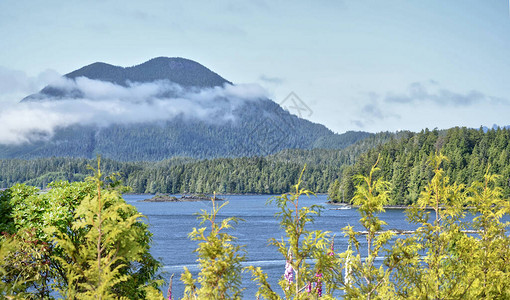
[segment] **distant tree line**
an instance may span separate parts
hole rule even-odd
[[[263,157],[223,158],[201,160],[182,157],[177,157],[156,162],[150,161],[124,162],[103,158],[102,162],[103,170],[108,173],[119,172],[123,181],[136,193],[181,193],[185,192],[208,193],[216,192],[223,193],[259,193],[270,194],[286,192],[295,182],[303,165],[307,164],[307,172],[303,179],[303,184],[308,188],[321,193],[327,192],[329,185],[340,177],[345,166],[354,164],[360,154],[397,136],[393,133],[381,133],[367,137],[344,149],[314,149],[310,150],[296,149],[283,150],[275,154]],[[0,188],[7,188],[17,183],[22,183],[43,188],[53,181],[65,180],[71,182],[84,180],[90,173],[86,166],[96,164],[94,159],[53,157],[27,160],[13,159],[0,160]]]
[[[352,179],[355,175],[367,173],[380,155],[379,166],[381,170],[380,177],[391,183],[390,198],[392,204],[399,204],[406,205],[415,203],[427,182],[433,177],[434,171],[427,161],[432,154],[441,153],[449,158],[444,163],[444,171],[451,180],[460,184],[470,184],[483,176],[489,166],[492,173],[500,174],[501,176],[496,183],[501,188],[505,197],[510,196],[510,130],[502,128],[487,130],[483,128],[473,129],[456,127],[446,130],[423,130],[418,133],[402,132],[399,137],[371,149],[357,158],[355,163],[343,169],[343,174],[333,182],[329,189],[330,198],[338,202],[347,202],[354,196],[355,184]]]
[[[156,163],[152,162],[140,162],[128,163],[104,159],[103,163],[105,172],[116,170],[120,172],[123,182],[136,193],[182,193],[186,192],[211,193],[215,191],[219,193],[262,193],[266,194],[281,193],[289,189],[296,180],[302,165],[298,163],[285,162],[263,157],[252,157],[248,158],[222,158],[210,160],[197,160],[181,158],[176,158]],[[65,158],[48,158],[31,160],[0,160],[0,167],[2,171],[0,177],[0,187],[7,188],[16,183],[23,183],[44,188],[53,181],[82,181],[89,172],[86,166],[94,164],[94,160]],[[309,167],[305,182],[316,190],[325,193],[330,183],[339,177],[340,168],[332,165],[315,164]]]

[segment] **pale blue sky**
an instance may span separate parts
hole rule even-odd
[[[510,13],[508,0],[474,0],[294,1],[100,1],[44,1],[0,0],[0,80],[0,101],[11,101],[40,87],[52,74],[47,68],[63,74],[98,60],[121,66],[136,65],[156,56],[183,57],[197,61],[235,83],[258,83],[267,89],[277,103],[293,90],[313,111],[310,120],[324,124],[337,133],[352,130],[376,131],[406,129],[417,131],[425,127],[447,128],[457,126],[510,125]]]

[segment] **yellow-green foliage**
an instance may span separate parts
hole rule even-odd
[[[472,299],[510,299],[510,266],[509,262],[510,248],[510,240],[507,234],[508,226],[508,222],[503,223],[501,219],[505,214],[510,214],[510,202],[502,197],[502,192],[501,188],[495,186],[495,182],[500,176],[490,174],[488,168],[483,182],[476,182],[470,187],[467,202],[472,208],[472,212],[476,214],[472,224],[473,229],[478,231],[477,236],[470,236],[469,238],[474,240],[473,247],[466,254],[471,256],[472,260],[475,264],[470,266],[471,277],[474,279],[467,293]]]
[[[328,247],[332,244],[328,237],[329,232],[319,230],[311,231],[307,229],[307,224],[314,221],[314,216],[320,215],[321,207],[316,205],[308,207],[299,207],[299,198],[304,195],[308,196],[314,194],[306,189],[300,188],[302,175],[305,170],[304,168],[293,192],[270,199],[270,203],[274,202],[281,211],[276,214],[280,221],[280,226],[285,232],[285,238],[271,240],[271,244],[275,245],[286,261],[287,275],[282,277],[279,284],[286,299],[314,299],[322,295],[322,299],[331,298],[330,294],[336,287],[336,274],[334,269],[338,259]],[[267,281],[267,275],[259,268],[251,266],[246,268],[252,272],[253,280],[258,282],[259,288],[257,295],[269,299],[278,299],[282,298],[273,289]],[[315,260],[315,266],[310,265],[311,260]]]
[[[415,204],[407,209],[408,220],[419,227],[415,231],[402,235],[391,244],[388,242],[398,233],[381,228],[386,224],[378,219],[376,214],[383,211],[383,205],[388,202],[389,185],[380,179],[374,179],[374,172],[378,170],[374,164],[368,176],[357,176],[358,183],[353,201],[359,208],[364,232],[356,232],[350,225],[344,229],[356,251],[349,249],[340,255],[342,268],[345,272],[344,278],[340,280],[344,298],[353,299],[510,299],[510,240],[507,233],[509,224],[501,221],[502,216],[510,213],[510,202],[503,197],[501,188],[496,186],[497,176],[486,172],[483,182],[474,182],[468,186],[451,183],[441,166],[447,159],[444,155],[439,154],[430,156],[429,162],[435,174],[421,193]],[[359,235],[366,235],[367,251],[363,253],[359,249],[361,244],[358,240]],[[384,258],[383,264],[376,269],[374,263],[375,257]],[[361,252],[366,257],[363,261]],[[385,256],[381,250],[386,250]]]
[[[441,168],[441,163],[447,159],[442,155],[435,155],[430,158],[430,163],[434,169],[434,177],[421,193],[416,204],[410,207],[407,212],[409,220],[419,226],[415,233],[409,237],[400,239],[396,241],[387,264],[394,266],[396,270],[394,274],[395,282],[398,287],[397,294],[401,297],[409,297],[418,298],[431,297],[435,299],[460,299],[464,296],[472,280],[468,275],[470,267],[473,262],[472,257],[469,253],[472,249],[474,240],[470,240],[465,232],[466,224],[460,221],[465,217],[466,193],[463,185],[450,184],[449,179]]]
[[[506,231],[508,224],[500,222],[501,216],[510,212],[508,201],[502,198],[500,188],[494,187],[494,182],[497,177],[486,172],[483,182],[474,182],[468,187],[451,183],[441,167],[446,158],[440,154],[431,157],[429,161],[434,169],[434,176],[419,197],[417,203],[408,209],[408,219],[420,227],[409,237],[397,239],[386,259],[385,264],[394,268],[392,276],[396,294],[393,298],[434,299],[508,299],[510,295],[508,258],[510,254],[510,244]],[[469,211],[475,215],[471,223],[466,216]]]
[[[76,208],[72,225],[73,232],[81,232],[82,238],[78,244],[74,242],[72,237],[68,234],[57,230],[53,227],[48,228],[48,233],[53,239],[58,248],[62,249],[66,256],[57,258],[64,269],[68,287],[62,291],[67,299],[99,299],[126,298],[115,294],[115,287],[129,280],[130,275],[122,271],[128,267],[129,261],[142,261],[145,248],[138,237],[143,234],[143,228],[137,226],[142,215],[136,212],[135,208],[124,201],[118,191],[114,189],[103,189],[103,180],[98,159],[98,168],[95,172],[95,176],[89,180],[95,185],[97,193],[85,197]]]
[[[232,242],[236,239],[224,231],[232,228],[231,222],[239,222],[238,218],[232,217],[226,218],[221,221],[217,220],[217,215],[220,209],[225,206],[228,202],[224,203],[219,207],[212,197],[212,210],[210,213],[203,210],[199,217],[202,226],[206,222],[210,224],[210,231],[206,233],[207,227],[196,228],[188,235],[192,240],[199,241],[198,249],[194,250],[198,253],[198,260],[200,267],[200,271],[197,279],[194,279],[187,267],[181,277],[182,281],[185,285],[184,299],[241,299],[242,295],[241,282],[241,263],[246,258],[240,253],[242,248]]]
[[[141,216],[134,207],[125,203],[113,180],[102,177],[98,163],[98,169],[95,176],[84,182],[73,183],[61,182],[54,183],[50,191],[42,193],[35,188],[17,184],[1,194],[2,206],[0,224],[7,232],[0,245],[0,251],[3,259],[0,265],[2,276],[0,287],[1,296],[26,299],[52,299],[51,291],[57,291],[67,299],[113,299],[124,298],[131,299],[154,298],[159,292],[156,288],[161,283],[156,275],[159,264],[149,253],[149,246],[151,235],[146,225],[140,220]]]
[[[348,250],[340,255],[342,264],[346,270],[346,274],[341,280],[345,294],[345,298],[350,299],[366,298],[367,299],[388,299],[392,293],[391,285],[389,281],[391,270],[383,266],[377,267],[374,264],[376,258],[380,256],[380,252],[388,243],[393,236],[393,233],[388,231],[382,232],[383,227],[386,223],[378,218],[376,214],[385,211],[383,206],[388,203],[389,183],[380,179],[375,179],[375,173],[379,170],[377,161],[370,171],[368,176],[359,175],[354,178],[360,183],[356,186],[355,196],[352,200],[353,204],[359,206],[359,212],[361,216],[360,222],[364,229],[363,233],[354,231],[353,226],[348,226],[343,229],[344,233],[349,239],[349,246],[354,245],[356,251]],[[360,248],[360,242],[358,238],[362,233],[365,237],[367,242],[366,259],[362,259],[363,252]]]

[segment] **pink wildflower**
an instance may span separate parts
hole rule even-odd
[[[316,289],[318,297],[321,297],[322,295],[322,273],[318,272],[317,272],[315,276],[317,280],[316,287]]]
[[[309,281],[306,287],[306,291],[309,293],[313,292],[312,291],[312,283],[310,282]]]

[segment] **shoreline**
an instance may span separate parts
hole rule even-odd
[[[217,201],[223,201],[226,199],[217,197],[217,195],[199,194],[183,194],[178,197],[174,195],[170,194],[157,194],[152,197],[138,201],[141,202],[187,202],[210,201]]]
[[[351,209],[358,209],[359,207],[360,206],[353,205],[346,203],[337,203],[329,201],[326,202],[326,203],[334,206],[343,207]],[[388,206],[383,206],[384,209],[395,210],[404,210],[412,206],[410,205],[386,205]],[[471,206],[466,206],[468,207],[464,207],[464,210],[468,210],[473,209],[475,208]],[[434,210],[434,208],[429,206],[424,208],[426,210]],[[439,207],[440,210],[445,208],[443,207]]]
[[[278,193],[274,194],[256,193],[216,193],[217,196],[276,196],[283,195]],[[162,193],[160,194],[165,194],[177,196],[193,194],[208,194],[213,195],[213,193],[191,193],[185,192],[187,193],[178,193],[174,194],[168,193]],[[146,196],[159,194],[161,193],[124,193],[121,195],[138,195],[142,196],[142,195]],[[327,193],[316,193],[314,194],[318,196],[321,195],[327,195]]]
[[[341,203],[337,202],[327,201],[326,203],[334,206],[345,207],[347,207],[353,209],[358,209],[359,207],[359,206],[348,204],[350,203]],[[384,209],[406,209],[410,206],[404,205],[386,205],[388,206],[383,206]],[[427,209],[429,209],[428,207]]]

